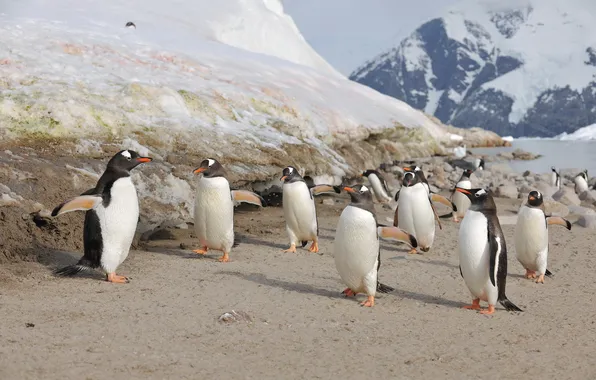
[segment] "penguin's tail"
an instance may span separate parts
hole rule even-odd
[[[545,274],[545,275],[551,277],[553,276],[553,273],[548,270],[547,268]]]
[[[377,284],[377,291],[378,291],[382,293],[388,293],[394,291],[395,289],[389,286],[379,282]]]
[[[450,213],[442,215],[439,216],[439,218],[445,219],[453,217],[453,212],[450,212]]]
[[[85,259],[81,259],[77,264],[68,266],[55,270],[54,273],[56,276],[67,277],[71,277],[76,275],[81,272],[85,272],[93,270],[93,267],[89,261]]]
[[[499,299],[499,303],[508,311],[514,311],[523,312],[523,310],[518,307],[505,297],[501,298],[503,299]]]
[[[301,245],[303,249],[308,243],[308,241],[304,240],[305,241],[301,241]]]

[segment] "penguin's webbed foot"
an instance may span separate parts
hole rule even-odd
[[[409,252],[408,250],[408,254],[415,254],[417,253],[417,249],[416,248],[412,248]]]
[[[491,305],[489,304],[488,308],[483,310],[480,310],[479,314],[489,315],[493,314],[495,311],[494,305]]]
[[[540,274],[542,275],[539,275],[535,282],[537,283],[541,283],[544,284],[544,279],[545,275],[544,274]]]
[[[341,293],[343,294],[347,297],[352,297],[356,296],[357,293],[353,291],[349,288],[347,288]]]
[[[313,241],[313,242],[309,248],[308,249],[310,252],[317,253],[319,252],[318,242],[317,241]]]
[[[374,297],[375,296],[368,296],[366,301],[362,302],[361,305],[361,306],[368,307],[373,307],[375,302]]]
[[[458,223],[460,223],[460,219],[456,216],[453,217],[453,222]]]
[[[193,252],[201,255],[205,255],[208,252],[209,248],[205,246],[203,248],[199,249],[193,250]]]
[[[533,271],[526,269],[526,273],[525,277],[528,279],[532,279],[536,278],[536,273],[537,272]]]
[[[471,305],[467,305],[463,306],[464,309],[479,310],[481,309],[480,304],[480,299],[478,298],[476,299],[474,299]]]
[[[230,260],[229,261],[229,256],[227,252],[224,252],[222,257],[221,257],[217,260],[220,262],[229,262]]]
[[[130,282],[128,278],[124,276],[120,276],[115,274],[116,273],[110,273],[106,275],[108,276],[107,277],[106,281],[114,283],[128,283]]]
[[[296,253],[296,246],[295,244],[291,244],[290,248],[289,248],[285,250],[283,250],[283,252],[290,253]]]

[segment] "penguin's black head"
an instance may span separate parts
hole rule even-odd
[[[420,182],[420,179],[418,175],[416,175],[414,171],[407,171],[404,175],[402,183],[403,186],[408,187],[414,186],[416,184]]]
[[[556,168],[553,166],[551,166],[551,170],[556,173]]]
[[[362,177],[367,177],[372,174],[379,176],[379,175],[378,171],[371,169],[369,169],[364,171],[359,175]]]
[[[113,156],[108,163],[107,167],[128,172],[140,164],[143,163],[151,162],[152,158],[148,157],[144,157],[140,156],[137,152],[130,150],[122,150]]]
[[[132,22],[130,22],[130,21],[126,23],[125,27],[128,28],[132,28],[136,29],[136,25]]]
[[[221,164],[216,160],[212,158],[209,158],[202,161],[199,167],[193,171],[194,174],[198,174],[202,173],[204,177],[208,178],[219,177],[224,177],[224,170]]]
[[[463,173],[462,177],[468,178],[472,175],[474,171],[471,169],[465,169]]]
[[[543,203],[543,198],[542,194],[538,191],[531,191],[528,196],[528,203],[530,206],[537,207],[541,206]]]
[[[296,169],[297,168],[291,167],[293,166],[289,166],[285,168],[284,167],[280,181],[281,181],[285,183],[289,183],[302,180],[302,178]]]
[[[493,198],[490,192],[483,188],[467,189],[456,187],[456,191],[465,194],[471,202],[470,210],[480,211],[493,210],[496,212],[496,206]]]
[[[344,186],[343,189],[345,191],[349,194],[353,203],[360,203],[373,202],[372,194],[366,185],[355,185],[353,186]]]
[[[484,170],[485,168],[485,163],[484,159],[480,158],[477,158],[476,161],[477,165],[477,169]]]

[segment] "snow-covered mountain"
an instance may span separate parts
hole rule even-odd
[[[470,127],[477,126],[492,130],[502,135],[551,137],[596,123],[596,2],[589,0],[465,0],[450,8],[443,16],[426,22],[395,48],[366,63],[351,75],[352,79],[392,96],[458,127]]]

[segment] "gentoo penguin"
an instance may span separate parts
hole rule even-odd
[[[192,172],[196,174],[202,174],[198,182],[195,202],[194,219],[195,232],[202,248],[192,251],[199,254],[206,254],[209,249],[218,250],[224,252],[219,262],[228,262],[230,251],[234,243],[234,228],[233,223],[234,203],[243,202],[263,207],[263,203],[261,198],[253,192],[241,190],[230,190],[229,183],[225,177],[225,170],[217,160],[210,158],[202,161],[199,167]]]
[[[588,181],[589,180],[587,170],[585,170],[580,173],[576,175],[574,179],[575,187],[575,191],[578,195],[584,192],[585,191],[589,190]]]
[[[538,273],[537,283],[544,283],[544,278],[545,274],[550,277],[551,273],[547,268],[547,263],[549,247],[548,238],[548,224],[555,224],[564,225],[569,231],[571,228],[571,223],[563,218],[556,216],[546,216],[544,210],[543,195],[537,191],[531,191],[528,196],[527,200],[527,204],[522,205],[518,214],[515,232],[515,240],[516,256],[518,260],[526,270],[526,278],[536,278],[536,273]]]
[[[560,174],[553,165],[551,168],[552,173],[551,176],[551,185],[559,189],[561,188],[561,181]]]
[[[296,252],[296,246],[300,241],[304,248],[308,241],[312,241],[309,251],[314,252],[318,252],[318,223],[313,195],[320,191],[324,191],[325,187],[333,189],[331,186],[324,185],[316,186],[313,181],[313,187],[309,188],[306,182],[301,176],[296,168],[289,166],[283,169],[281,180],[283,183],[282,187],[283,195],[283,207],[286,224],[286,228],[290,241],[290,248],[283,252]]]
[[[483,170],[485,165],[485,163],[484,159],[480,158],[476,158],[472,160],[463,159],[459,159],[448,161],[449,164],[454,167],[459,167],[465,170],[466,169],[470,169],[474,171],[479,170]]]
[[[483,314],[492,314],[497,301],[509,311],[523,311],[507,299],[505,291],[506,287],[507,265],[507,247],[497,214],[496,206],[492,197],[486,190],[478,188],[469,189],[456,188],[456,191],[463,193],[470,199],[471,204],[460,226],[458,243],[459,249],[460,273],[473,297],[472,305],[463,308],[480,310],[480,300],[488,302],[488,309],[479,311]]]
[[[126,23],[125,28],[129,28],[136,29],[136,25],[132,22],[131,23],[130,21]]]
[[[455,222],[459,222],[459,219],[463,218],[466,212],[470,205],[470,201],[467,196],[460,192],[453,190],[451,199],[456,209],[454,212],[453,221]],[[470,189],[472,188],[471,184],[470,177],[473,171],[469,169],[465,169],[462,175],[456,185],[456,188]]]
[[[130,176],[130,170],[142,163],[150,162],[152,158],[139,156],[137,152],[130,150],[124,150],[119,152],[110,159],[104,172],[93,189],[88,190],[76,198],[66,201],[55,208],[52,212],[53,217],[77,210],[86,211],[83,231],[84,254],[77,264],[65,267],[56,271],[57,276],[72,276],[80,272],[100,267],[106,273],[107,281],[117,283],[128,283],[128,279],[115,273],[120,264],[127,258],[131,244],[133,240],[139,217],[139,207],[137,193]]]
[[[434,193],[430,190],[430,186],[426,177],[423,171],[418,165],[412,165],[408,167],[403,167],[404,172],[411,172],[415,173],[418,177],[420,181],[430,195],[431,201],[443,204],[448,207],[453,208],[455,207],[453,203],[446,198],[438,194]],[[399,191],[395,196],[395,200],[399,202]]]
[[[408,171],[404,175],[402,186],[400,190],[399,201],[398,206],[395,212],[394,225],[416,237],[418,245],[423,252],[428,252],[434,241],[435,229],[435,220],[439,223],[439,227],[442,228],[440,222],[432,204],[429,194],[421,181],[421,178],[412,171]],[[412,248],[410,254],[416,253],[416,249]]]
[[[366,177],[370,183],[372,189],[375,196],[378,201],[383,203],[391,201],[390,191],[384,178],[381,173],[376,170],[369,169],[361,173],[361,177]]]
[[[417,244],[415,237],[396,227],[379,226],[376,219],[372,195],[369,189],[363,185],[357,185],[342,188],[350,194],[351,202],[341,213],[337,227],[334,243],[334,258],[337,270],[342,280],[348,287],[342,292],[347,296],[354,296],[358,293],[365,293],[368,299],[360,305],[370,307],[374,306],[376,291],[387,293],[395,289],[378,282],[378,273],[380,266],[380,249],[379,238],[388,239],[405,242],[415,248]]]

